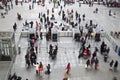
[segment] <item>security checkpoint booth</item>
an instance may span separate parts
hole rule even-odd
[[[13,32],[0,32],[0,61],[11,61],[15,58],[16,54],[15,40],[15,37]]]

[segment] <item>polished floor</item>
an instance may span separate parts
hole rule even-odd
[[[33,66],[30,67],[32,68],[27,69],[25,63],[25,56],[28,45],[28,39],[26,38],[21,38],[19,43],[19,40],[20,34],[23,27],[23,24],[25,20],[28,20],[28,22],[32,20],[35,22],[36,20],[39,21],[38,17],[38,13],[42,11],[46,13],[46,9],[51,9],[53,6],[53,4],[48,4],[47,0],[46,0],[45,7],[35,4],[34,9],[30,10],[29,9],[29,4],[32,4],[30,3],[23,3],[23,5],[19,4],[16,7],[15,4],[12,10],[8,11],[8,15],[6,15],[4,19],[2,18],[0,18],[0,31],[13,31],[12,25],[13,27],[14,22],[16,22],[18,27],[16,33],[15,31],[15,36],[16,44],[21,46],[21,54],[18,54],[16,57],[15,63],[13,64],[12,73],[16,72],[17,75],[22,76],[23,80],[24,80],[27,78],[30,80],[62,80],[64,76],[65,70],[66,72],[65,68],[68,62],[72,63],[71,64],[71,74],[69,79],[72,80],[113,80],[111,79],[115,76],[120,80],[120,66],[118,66],[118,70],[117,72],[111,71],[109,71],[109,63],[112,59],[120,61],[120,58],[117,53],[114,52],[112,42],[109,42],[107,38],[106,37],[102,37],[102,41],[104,40],[110,48],[111,49],[110,52],[108,60],[108,61],[106,64],[103,60],[103,56],[98,53],[99,65],[99,69],[97,70],[93,69],[89,70],[86,70],[85,67],[86,60],[82,59],[78,59],[78,52],[80,47],[80,43],[74,41],[73,37],[59,37],[59,38],[58,42],[53,42],[51,41],[47,42],[44,36],[43,39],[44,40],[38,40],[36,44],[37,45],[39,46],[39,52],[37,55],[37,62],[40,62],[40,60],[43,64],[45,70],[46,68],[46,66],[49,62],[51,65],[52,72],[49,76],[43,73],[42,76],[36,76],[35,71],[35,67]],[[86,15],[86,22],[92,19],[95,23],[98,23],[99,27],[99,29],[103,29],[108,35],[110,32],[111,31],[119,31],[120,29],[120,22],[119,24],[120,16],[120,10],[119,8],[108,8],[102,5],[98,5],[96,4],[92,6],[94,7],[89,7],[89,6],[85,4],[81,4],[81,7],[78,7],[78,3],[76,1],[75,4],[71,5],[65,5],[67,6],[63,9],[66,11],[68,9],[73,9],[78,11],[81,15],[85,13]],[[48,49],[49,44],[58,45],[58,53],[57,58],[56,60],[52,60],[49,58]],[[97,43],[93,41],[95,40],[88,40],[87,42],[87,46],[90,42],[92,48],[91,49],[92,53],[94,51],[94,47],[96,47],[97,45],[98,49],[101,43],[102,42]],[[22,21],[18,21],[17,18],[17,13],[21,13],[23,19]],[[115,11],[116,15],[110,16],[108,15],[108,11],[111,9],[112,11],[112,15]],[[119,40],[120,39],[112,39],[116,44],[120,45]],[[93,12],[97,6],[98,10],[99,8],[98,14],[94,14]],[[56,20],[62,22],[59,16],[56,15],[58,14],[55,14]],[[3,74],[4,72],[1,67],[0,69],[0,73],[1,75],[1,70]],[[55,11],[57,13],[59,9],[60,8],[56,8]],[[4,76],[0,77],[0,79],[3,80]],[[84,22],[82,22],[82,25],[84,25]],[[2,11],[2,10],[0,11],[1,13]],[[63,6],[63,1],[62,4]]]

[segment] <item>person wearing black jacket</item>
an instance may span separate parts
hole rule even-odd
[[[50,75],[49,74],[51,73],[50,68],[51,70],[51,67],[49,63],[46,67],[47,69],[46,74]]]
[[[96,58],[95,61],[95,69],[97,70],[99,62],[98,58]]]
[[[17,24],[15,22],[13,26],[14,31],[16,31],[17,27]]]
[[[110,65],[110,69],[108,70],[112,70],[112,68],[114,61],[112,60],[109,65]]]
[[[118,66],[118,62],[117,59],[114,65],[114,71],[116,71]]]

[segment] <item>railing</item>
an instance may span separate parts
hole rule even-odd
[[[116,43],[113,37],[106,33],[105,34],[106,39],[110,42],[114,51],[119,54],[120,47],[118,43]]]

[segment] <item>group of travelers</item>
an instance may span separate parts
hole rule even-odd
[[[99,61],[97,57],[98,49],[96,46],[95,49],[93,53],[91,51],[91,45],[89,44],[85,49],[85,46],[81,46],[78,57],[80,59],[82,57],[85,59],[87,59],[85,67],[87,68],[90,67],[88,68],[93,68],[93,64],[95,63],[95,69],[97,69],[99,64]]]
[[[52,44],[50,44],[49,47],[49,56],[54,60],[56,58],[58,50],[58,46],[56,45],[55,44],[55,48],[54,50]]]
[[[34,64],[33,64],[36,68],[36,75],[41,75],[41,77],[44,71],[44,68],[42,62]],[[46,74],[50,75],[51,71],[51,65],[49,63],[46,67],[46,69],[45,74]]]
[[[25,56],[25,60],[28,68],[30,68],[31,65],[36,64],[37,55],[36,54],[34,51],[34,48],[32,47],[31,46],[30,51],[28,50],[26,55]]]
[[[94,65],[95,70],[97,70],[99,66],[99,61],[97,57],[93,58],[92,56],[91,61],[89,58],[86,62],[85,68],[88,69],[92,69],[93,67],[93,63]]]
[[[90,44],[86,47],[85,48],[85,44],[83,44],[80,49],[79,52],[78,58],[84,57],[82,58],[86,59],[90,57],[91,57],[91,53],[90,48],[91,47]]]
[[[100,53],[104,56],[104,60],[106,63],[109,56],[110,49],[107,45],[107,43],[106,45],[104,41],[103,41],[100,47]]]
[[[116,61],[112,60],[111,61],[109,64],[110,68],[108,69],[112,71],[112,70],[117,71],[118,63],[117,59]]]

